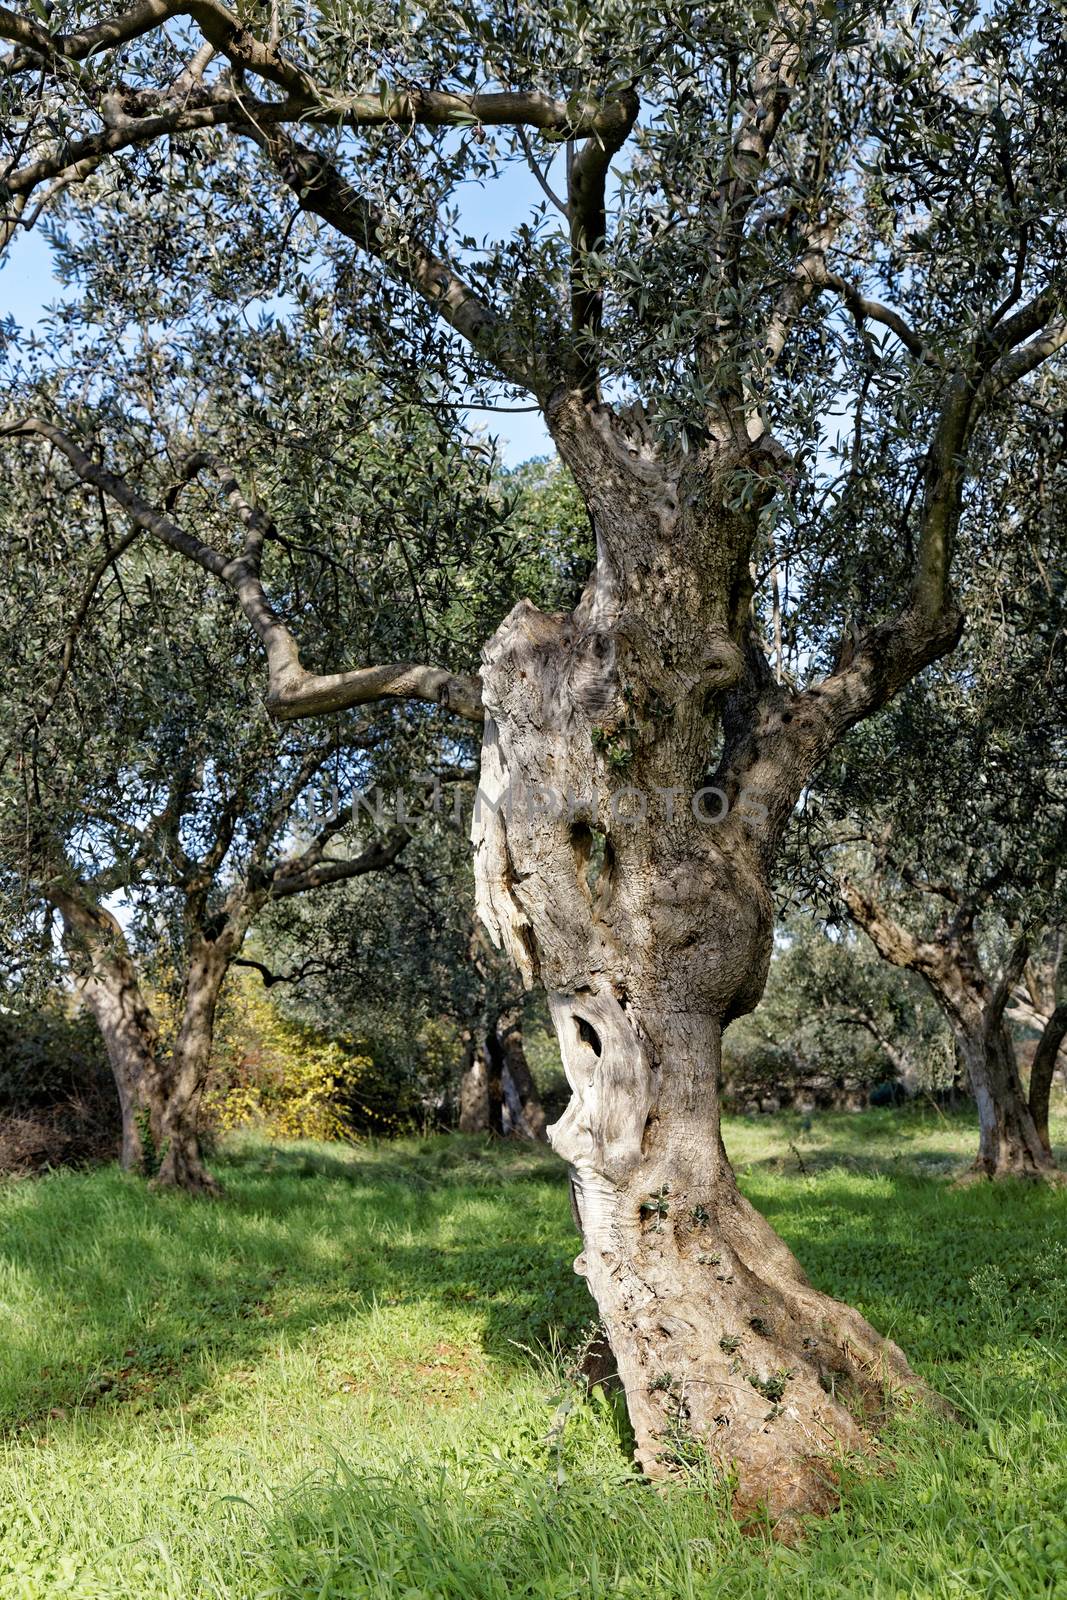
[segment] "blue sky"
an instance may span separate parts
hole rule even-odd
[[[12,316],[26,330],[40,322],[49,306],[62,298],[62,287],[53,274],[51,252],[41,232],[16,233],[0,266],[0,316]],[[466,184],[459,199],[464,229],[479,240],[483,236],[505,238],[543,197],[534,177],[514,164],[506,169],[502,178],[484,187]],[[552,446],[538,412],[509,412],[497,413],[469,412],[468,424],[496,435],[504,463],[513,467],[533,456],[551,453]]]

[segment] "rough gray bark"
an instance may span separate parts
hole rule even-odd
[[[1014,1043],[1002,1019],[990,1017],[975,1006],[968,1007],[967,1021],[953,1020],[953,1012],[943,1006],[954,1026],[978,1110],[979,1126],[979,1150],[973,1167],[976,1175],[992,1178],[1015,1177],[1038,1178],[1053,1175],[1055,1168],[1047,1142],[1043,1141],[1018,1073]]]
[[[863,1415],[881,1408],[886,1390],[914,1382],[903,1354],[852,1310],[813,1289],[787,1247],[739,1193],[718,1131],[721,1030],[760,998],[769,961],[773,916],[768,863],[807,763],[827,735],[822,711],[813,707],[798,742],[764,700],[749,637],[748,527],[722,510],[722,485],[707,468],[664,472],[640,436],[628,443],[592,411],[593,431],[570,431],[567,417],[557,418],[556,436],[588,497],[598,538],[597,573],[573,615],[546,616],[524,601],[514,608],[484,652],[483,699],[487,712],[475,836],[479,913],[527,978],[545,985],[573,1099],[548,1138],[570,1167],[584,1247],[576,1263],[597,1303],[625,1390],[641,1466],[653,1477],[665,1476],[706,1451],[734,1475],[739,1508],[765,1503],[777,1518],[830,1503],[833,1453],[861,1445]],[[726,817],[691,799],[708,781],[707,754],[726,741],[716,779],[729,803]]]

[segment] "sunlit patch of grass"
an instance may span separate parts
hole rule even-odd
[[[576,1247],[562,1171],[547,1151],[450,1137],[355,1148],[233,1142],[217,1161],[227,1192],[217,1204],[152,1194],[111,1168],[0,1188],[0,1593],[4,1600],[272,1600],[316,1596],[323,1600],[709,1600],[713,1596],[1026,1597],[1067,1594],[1067,1249],[1067,1194],[1021,1186],[953,1188],[947,1180],[974,1150],[973,1127],[933,1111],[734,1121],[726,1134],[746,1191],[790,1242],[817,1285],[850,1301],[902,1344],[929,1381],[954,1401],[966,1425],[913,1413],[893,1423],[882,1443],[891,1472],[858,1471],[846,1480],[840,1508],[791,1550],[742,1534],[724,1511],[720,1487],[699,1478],[661,1498],[636,1477],[610,1403],[566,1387],[558,1354],[576,1346],[593,1308],[570,1266]]]

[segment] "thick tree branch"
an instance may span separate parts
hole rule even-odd
[[[777,133],[803,73],[805,48],[817,24],[817,9],[801,0],[775,0],[752,71],[742,116],[719,174],[713,204],[717,212],[717,238],[712,252],[724,281],[736,275],[745,238],[746,219],[759,194],[759,185]],[[712,432],[740,437],[753,420],[737,375],[727,377],[720,366],[724,338],[728,350],[735,333],[728,323],[714,325],[698,345],[698,364],[708,376],[715,375],[716,398],[709,408],[708,424]],[[773,366],[782,352],[789,327],[815,287],[800,271],[795,285],[789,286],[774,308],[760,342],[767,365]],[[728,355],[726,370],[732,365]]]
[[[929,879],[922,876],[909,865],[905,864],[898,869],[904,882],[918,893],[925,895],[933,895],[946,900],[953,905],[960,906],[963,898],[957,888],[947,881]]]
[[[247,19],[217,0],[142,0],[124,12],[71,34],[54,33],[0,5],[0,36],[22,47],[28,56],[9,58],[1,65],[6,74],[37,69],[42,61],[58,66],[79,62],[163,27],[166,22],[180,17],[194,20],[212,50],[240,69],[284,91],[287,97],[286,121],[320,121],[331,126],[370,127],[394,124],[436,126],[510,125],[532,127],[559,137],[584,138],[596,133],[607,109],[590,96],[580,109],[537,90],[502,91],[462,94],[410,85],[402,89],[346,94],[324,87],[274,43],[261,41],[249,28]],[[187,87],[190,74],[182,74]]]
[[[967,449],[981,415],[995,397],[1067,345],[1067,320],[1058,314],[1058,293],[1048,289],[980,338],[947,379],[923,471],[918,543],[908,603],[894,616],[875,624],[863,635],[841,641],[836,669],[813,687],[788,697],[764,687],[760,721],[737,761],[747,792],[772,798],[765,823],[757,830],[768,848],[780,834],[810,773],[848,729],[883,705],[921,669],[955,646],[964,622],[951,591],[951,562],[967,471]]]
[[[412,120],[401,114],[405,97],[398,97],[391,114],[384,114],[378,96],[365,106],[358,96],[347,111],[334,105],[311,107],[302,99],[266,100],[245,92],[237,93],[225,83],[204,88],[195,80],[186,83],[184,75],[164,94],[124,86],[102,97],[96,108],[105,128],[76,140],[62,139],[7,175],[4,181],[15,205],[25,206],[27,199],[41,184],[53,180],[64,187],[89,175],[106,157],[172,135],[228,126],[251,137],[292,124],[357,128]],[[5,243],[23,219],[14,212],[5,220],[6,234],[0,234],[0,243]],[[455,116],[457,125],[478,125],[470,115]]]
[[[983,408],[1001,393],[1027,375],[1052,356],[1067,346],[1067,316],[1050,322],[1039,336],[1002,356],[997,362],[977,392],[976,405]]]
[[[166,547],[203,568],[230,587],[265,651],[268,668],[267,707],[283,721],[385,699],[416,699],[429,701],[475,722],[483,720],[480,681],[426,665],[405,662],[322,675],[307,671],[301,663],[295,637],[271,608],[258,572],[258,546],[248,547],[241,557],[230,558],[190,533],[143,498],[122,477],[94,462],[60,429],[45,419],[29,416],[0,429],[0,436],[42,438],[56,447],[82,481],[91,483],[127,511],[132,521]],[[210,461],[206,455],[193,457],[193,469]]]
[[[186,6],[166,0],[139,0],[138,4],[123,13],[71,34],[53,34],[32,19],[21,17],[6,6],[0,6],[0,36],[47,60],[54,57],[78,62],[99,50],[112,48],[141,36],[187,10]]]
[[[568,176],[568,207],[571,249],[571,300],[573,329],[579,341],[576,375],[578,383],[587,398],[596,399],[598,388],[595,342],[603,317],[603,293],[590,279],[586,256],[602,251],[607,235],[606,183],[611,161],[625,142],[636,121],[641,106],[635,91],[629,90],[599,114],[592,131],[570,165]]]
[[[883,959],[895,966],[922,973],[940,966],[940,956],[936,947],[918,940],[889,914],[874,898],[870,891],[847,879],[838,879],[838,893],[851,918],[869,937]]]
[[[231,95],[220,95],[205,105],[173,105],[150,116],[132,118],[115,111],[104,130],[76,141],[60,141],[49,154],[40,156],[9,174],[5,181],[12,195],[26,197],[43,183],[55,180],[65,185],[89,175],[107,156],[138,145],[152,142],[169,134],[196,131],[229,124],[244,126],[248,115],[247,107]],[[265,106],[266,121],[281,113],[281,107]]]
[[[726,253],[737,248],[744,220],[758,192],[758,184],[780,126],[802,74],[804,65],[804,45],[814,26],[815,8],[792,0],[780,0],[770,18],[764,45],[752,71],[750,96],[719,180],[720,203],[725,227]]]
[[[43,62],[58,67],[138,37],[175,17],[193,18],[214,50],[239,69],[236,89],[228,80],[205,87],[198,72],[187,71],[163,94],[123,85],[98,102],[105,129],[76,141],[61,140],[7,177],[16,209],[40,183],[82,175],[110,154],[172,134],[228,125],[259,143],[306,210],[317,215],[403,276],[442,318],[509,381],[532,391],[542,403],[559,384],[561,373],[549,367],[544,354],[551,341],[518,341],[441,255],[405,234],[402,246],[390,237],[389,221],[379,206],[359,195],[326,158],[280,131],[286,124],[317,123],[334,127],[363,128],[390,124],[471,127],[492,124],[537,128],[553,137],[586,140],[574,169],[577,187],[570,221],[576,259],[600,246],[604,233],[604,183],[610,159],[628,134],[638,110],[632,91],[603,104],[590,96],[579,108],[533,89],[464,95],[413,87],[390,93],[345,94],[324,88],[273,44],[259,40],[238,14],[216,0],[145,0],[121,15],[70,35],[54,34],[0,6],[0,32],[30,52],[24,60],[6,62],[8,72]],[[575,268],[575,320],[582,329],[596,326],[601,299]],[[282,100],[259,99],[242,88],[246,72],[285,92]],[[9,234],[20,219],[13,211]]]
[[[407,236],[402,246],[391,241],[387,216],[376,204],[362,197],[324,156],[278,130],[249,128],[249,133],[264,150],[305,211],[316,215],[395,271],[507,381],[534,393],[542,402],[559,384],[560,374],[546,364],[545,353],[530,340],[519,340],[507,324],[471,290],[453,266],[420,242]]]

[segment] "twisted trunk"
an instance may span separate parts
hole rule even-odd
[[[733,1473],[738,1507],[765,1503],[777,1518],[827,1505],[832,1497],[833,1457],[863,1444],[863,1418],[881,1409],[886,1388],[913,1382],[905,1357],[854,1311],[812,1288],[791,1252],[739,1193],[718,1131],[721,1030],[760,998],[769,961],[773,917],[766,850],[756,841],[769,812],[787,815],[793,801],[787,777],[754,802],[737,793],[729,762],[746,733],[728,739],[716,785],[707,783],[707,756],[724,724],[723,697],[740,679],[750,593],[745,540],[706,489],[682,485],[614,473],[606,458],[602,473],[587,473],[599,551],[596,579],[573,614],[550,618],[523,601],[512,611],[484,652],[483,695],[487,713],[474,830],[479,911],[494,937],[504,943],[528,982],[544,982],[573,1098],[548,1138],[570,1165],[583,1248],[576,1263],[597,1303],[625,1391],[641,1465],[658,1478],[708,1456]]]

